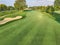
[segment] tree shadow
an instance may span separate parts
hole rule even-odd
[[[51,15],[55,18],[56,21],[60,23],[60,14],[55,12]]]

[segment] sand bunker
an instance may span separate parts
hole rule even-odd
[[[0,25],[6,24],[8,22],[15,20],[21,19],[23,17],[21,16],[17,16],[13,18],[5,18],[4,20],[0,21]]]

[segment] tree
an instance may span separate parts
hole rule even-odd
[[[21,10],[25,8],[26,8],[26,1],[24,0],[16,0],[14,4],[14,7],[19,10]]]
[[[13,10],[16,9],[12,6],[9,6],[8,5],[7,10]]]
[[[43,12],[47,11],[46,10],[46,6],[40,6],[40,10]]]
[[[46,10],[47,13],[53,13],[55,10],[53,6],[48,6]]]
[[[60,6],[60,0],[55,0],[55,6]]]
[[[60,10],[60,0],[55,0],[54,6],[55,8],[55,10]]]
[[[4,4],[0,4],[0,11],[4,11],[7,10],[7,6]]]

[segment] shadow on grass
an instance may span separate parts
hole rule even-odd
[[[56,21],[60,23],[60,14],[55,12],[52,14],[51,14],[55,19]]]

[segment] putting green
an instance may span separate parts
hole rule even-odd
[[[22,19],[23,20],[18,20],[5,25],[0,27],[0,45],[60,45],[60,24],[58,22],[53,19],[49,17],[49,15],[44,14],[38,11],[29,11],[31,12],[26,12],[26,18]]]

